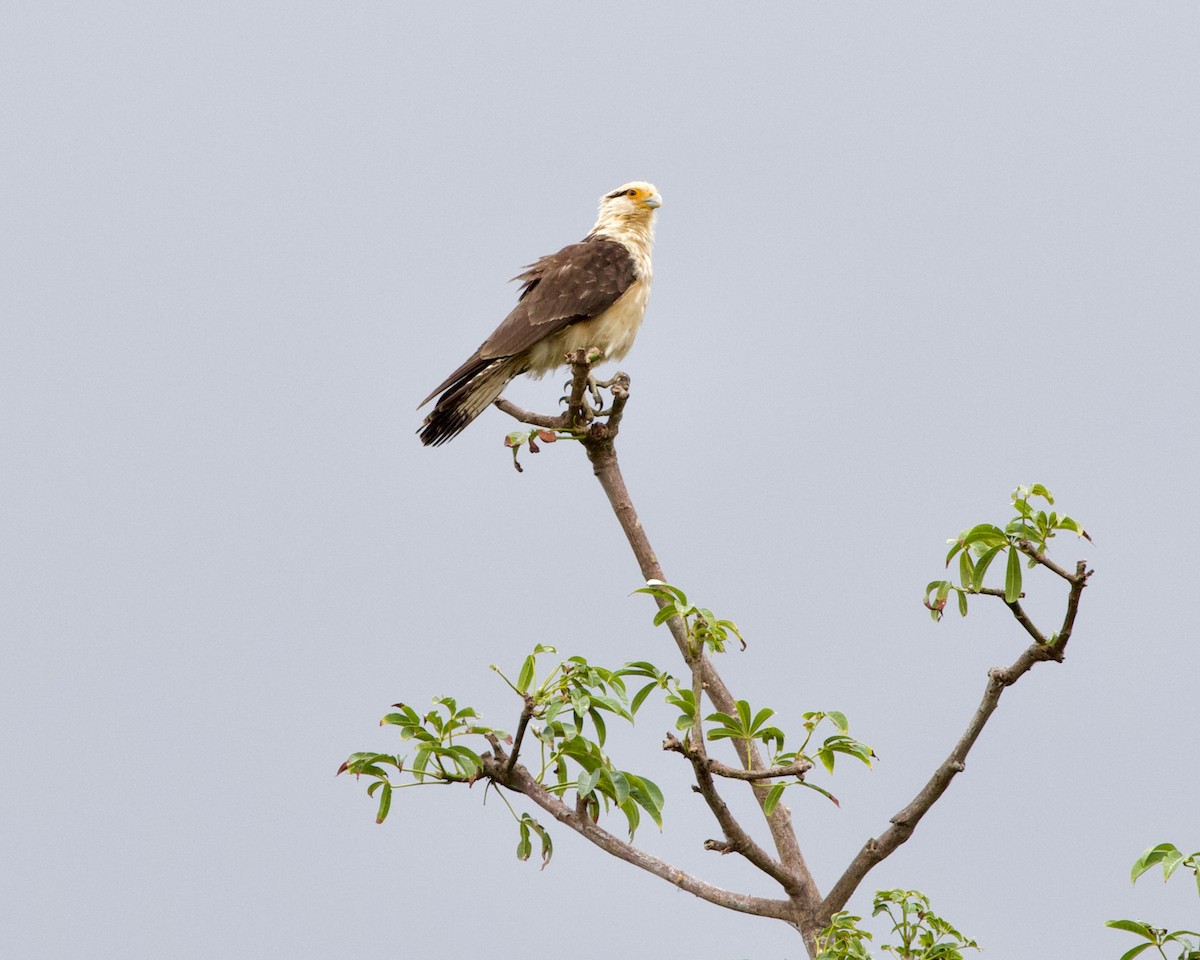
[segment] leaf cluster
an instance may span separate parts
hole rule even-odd
[[[471,707],[459,708],[453,697],[434,697],[435,708],[422,717],[408,704],[398,703],[393,705],[398,711],[384,716],[379,724],[399,726],[401,739],[415,741],[416,747],[413,763],[407,769],[405,758],[399,755],[374,752],[354,752],[339,768],[338,772],[374,778],[368,787],[368,796],[379,795],[376,823],[382,823],[389,813],[393,790],[397,785],[384,767],[394,767],[396,777],[405,772],[412,778],[411,786],[432,780],[438,782],[473,782],[481,770],[482,762],[479,753],[455,741],[455,737],[478,736],[508,737],[502,731],[476,723],[477,712]]]
[[[515,685],[509,684],[527,700],[530,717],[535,721],[533,731],[542,748],[542,764],[536,779],[561,797],[573,789],[578,802],[596,822],[602,811],[614,806],[625,815],[631,840],[645,811],[661,829],[664,798],[656,784],[647,778],[616,767],[603,750],[607,737],[606,715],[612,715],[633,723],[635,714],[652,690],[669,685],[671,677],[647,662],[628,663],[615,671],[591,663],[577,655],[556,664],[540,682],[536,678],[537,656],[557,652],[551,647],[539,644],[525,659]],[[631,699],[624,679],[629,676],[648,679]],[[546,782],[549,773],[553,773],[553,782]]]
[[[582,657],[570,657],[554,665],[540,680],[537,674],[538,657],[556,652],[553,647],[539,644],[522,662],[515,683],[493,668],[523,700],[522,731],[527,723],[542,753],[536,780],[561,797],[574,790],[577,802],[596,821],[602,811],[616,806],[625,816],[631,839],[645,812],[661,829],[664,798],[658,786],[648,778],[617,768],[603,750],[607,737],[607,716],[633,722],[635,713],[654,689],[667,689],[673,678],[648,662],[629,663],[616,670],[592,664]],[[382,823],[389,813],[394,788],[455,782],[472,784],[482,773],[488,745],[502,741],[519,748],[509,733],[481,723],[473,707],[460,707],[453,696],[434,697],[434,708],[423,715],[406,703],[395,704],[396,711],[383,716],[381,725],[398,726],[401,739],[416,745],[411,761],[399,754],[361,752],[352,754],[337,771],[371,778],[367,794],[378,798],[377,823]],[[534,834],[541,838],[543,866],[553,853],[549,835],[528,813],[517,818],[519,833],[518,858],[529,859]],[[630,677],[645,680],[631,698],[625,681]],[[478,738],[484,742],[462,743],[466,738]]]
[[[870,747],[850,737],[848,719],[840,711],[811,711],[803,714],[806,737],[798,750],[785,751],[785,732],[768,721],[776,714],[772,708],[766,707],[754,712],[746,699],[735,702],[736,716],[718,711],[705,716],[705,722],[715,725],[704,735],[709,742],[725,739],[747,743],[758,741],[769,749],[769,766],[785,766],[815,759],[832,775],[837,753],[852,756],[869,766],[875,755]],[[711,610],[691,604],[682,589],[659,580],[648,580],[647,586],[634,592],[654,596],[661,604],[653,620],[654,626],[662,625],[673,617],[683,619],[695,656],[704,650],[717,654],[724,653],[729,634],[736,636],[744,649],[746,644],[733,621],[716,617]],[[668,684],[667,703],[680,709],[675,729],[689,732],[695,725],[696,703],[693,691],[672,681]],[[764,805],[764,813],[769,816],[774,810],[786,788],[799,785],[816,791],[838,805],[839,801],[829,791],[798,778],[785,782],[772,784]],[[824,719],[832,722],[837,729],[811,756],[806,751],[816,728]]]
[[[1120,960],[1131,960],[1154,947],[1162,958],[1167,958],[1165,947],[1178,947],[1177,960],[1200,960],[1200,933],[1189,930],[1168,931],[1141,921],[1129,920],[1112,920],[1106,922],[1106,926],[1132,933],[1144,940],[1123,954]],[[1164,883],[1182,866],[1192,870],[1196,880],[1198,893],[1200,895],[1200,850],[1187,856],[1173,844],[1164,843],[1148,849],[1134,862],[1131,872],[1131,882],[1136,882],[1138,878],[1158,864],[1162,867]]]
[[[882,945],[882,950],[905,960],[962,960],[964,949],[980,950],[977,943],[966,937],[949,922],[932,912],[928,898],[920,892],[896,889],[876,891],[872,916],[886,914],[892,923],[891,932],[899,941],[895,944]],[[817,938],[817,960],[869,960],[871,955],[865,943],[873,936],[857,926],[861,918],[841,911],[833,915],[830,923]]]
[[[977,524],[948,541],[951,545],[945,561],[947,569],[956,555],[959,560],[959,584],[946,580],[931,581],[926,587],[924,604],[935,621],[941,620],[950,592],[956,593],[960,615],[966,617],[968,610],[968,595],[984,592],[986,573],[1000,554],[1007,554],[1003,598],[1009,604],[1016,602],[1023,594],[1022,557],[1026,559],[1026,566],[1032,568],[1047,551],[1049,541],[1060,531],[1068,531],[1091,540],[1083,527],[1073,518],[1053,511],[1035,510],[1029,500],[1039,497],[1052,507],[1054,500],[1049,490],[1041,484],[1018,486],[1010,496],[1016,515],[1003,528],[989,523]]]
[[[741,643],[742,650],[746,648],[746,642],[733,621],[716,617],[711,610],[691,604],[683,590],[662,581],[652,579],[647,581],[647,585],[634,591],[653,596],[660,601],[660,608],[654,618],[654,623],[657,627],[674,617],[679,617],[685,625],[694,656],[704,648],[713,653],[723,653],[730,633]]]
[[[544,443],[550,444],[560,439],[579,439],[568,431],[557,432],[551,429],[539,428],[511,432],[505,436],[504,446],[510,448],[512,452],[514,468],[521,474],[524,470],[518,460],[518,454],[521,447],[526,444],[531,454],[538,454],[540,449],[536,442],[540,439]]]

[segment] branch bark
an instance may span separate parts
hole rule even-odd
[[[704,900],[738,912],[782,920],[795,924],[794,907],[789,900],[757,897],[720,888],[699,879],[611,834],[596,824],[588,817],[574,810],[540,784],[522,764],[511,765],[503,750],[494,742],[492,755],[483,757],[483,775],[500,785],[525,796],[560,822],[609,854],[663,879],[675,886]]]
[[[794,777],[800,780],[813,767],[809,761],[798,761],[792,764],[755,770],[748,770],[732,767],[709,757],[706,761],[709,769],[714,775],[725,778],[752,781]],[[686,753],[683,744],[673,734],[667,733],[663,746],[664,750],[673,752]]]

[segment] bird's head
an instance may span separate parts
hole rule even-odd
[[[604,223],[622,222],[626,223],[647,222],[653,219],[654,212],[661,206],[662,200],[655,187],[647,182],[636,181],[625,184],[600,198],[599,222]]]

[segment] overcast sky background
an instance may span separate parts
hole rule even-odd
[[[1055,542],[1062,563],[1086,556],[1095,568],[1065,665],[1042,665],[1008,692],[961,775],[905,847],[870,875],[850,908],[868,913],[874,888],[917,887],[994,958],[1119,956],[1134,940],[1101,924],[1123,916],[1194,927],[1198,904],[1189,878],[1128,884],[1132,859],[1160,840],[1200,848],[1195,596],[1200,118],[1200,13],[1194,3],[600,4],[13,3],[0,24],[2,287],[1,365],[0,942],[13,958],[581,956],[801,958],[800,938],[783,924],[726,913],[617,862],[557,826],[550,869],[515,861],[515,823],[479,790],[404,790],[381,828],[362,784],[332,775],[349,751],[401,746],[377,721],[391,703],[451,693],[511,729],[520,706],[487,665],[514,669],[536,641],[611,664],[647,658],[675,667],[627,546],[580,451],[562,443],[514,470],[500,441],[511,423],[494,410],[441,450],[419,445],[417,404],[510,310],[520,266],[585,234],[600,194],[630,179],[651,179],[662,191],[652,304],[626,368],[634,382],[620,446],[627,481],[668,576],[743,629],[751,648],[720,663],[733,690],[795,730],[805,709],[842,709],[881,762],[822,780],[843,802],[789,796],[806,854],[823,891],[943,760],[979,701],[988,667],[1012,662],[1026,638],[999,603],[933,625],[919,599],[940,571],[947,537],[978,521],[1004,522],[1015,483],[1044,482],[1096,538]],[[667,791],[666,832],[643,825],[638,844],[725,887],[776,895],[752,870],[700,848],[718,829],[659,742],[674,713],[647,705],[635,731],[609,744],[621,767],[643,771]],[[1056,627],[1064,591],[1034,579],[1029,604],[1047,630]],[[553,380],[513,386],[514,399],[549,412],[559,391]]]

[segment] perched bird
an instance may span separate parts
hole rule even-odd
[[[655,214],[662,201],[654,185],[635,180],[601,197],[597,221],[584,240],[537,260],[514,279],[522,282],[518,304],[477,351],[431,393],[420,406],[441,394],[419,432],[424,445],[438,445],[452,439],[498,397],[512,379],[525,372],[536,378],[563,365],[566,353],[596,346],[607,360],[620,360],[628,353],[642,322],[652,281],[651,258]]]

